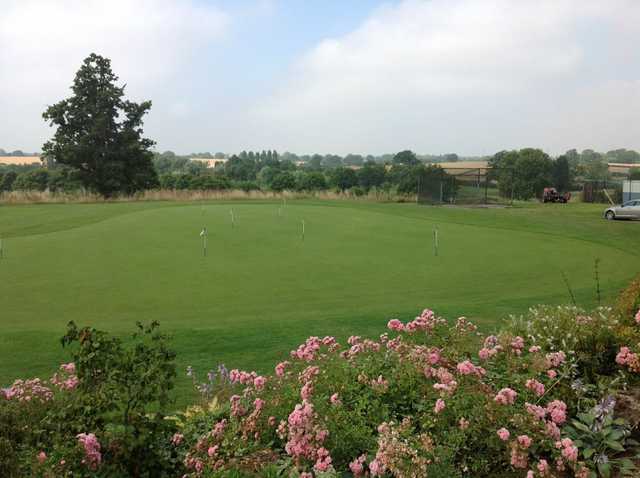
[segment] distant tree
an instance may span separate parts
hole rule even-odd
[[[17,173],[14,171],[6,171],[0,181],[0,190],[5,192],[13,190],[13,185],[17,177]]]
[[[519,151],[518,161],[516,162],[514,192],[516,198],[526,200],[537,196],[541,196],[544,188],[553,183],[553,163],[549,156],[540,149],[527,148]]]
[[[640,163],[640,153],[633,150],[619,149],[615,150],[609,151],[605,154],[607,161],[611,162],[630,163]]]
[[[315,154],[311,156],[308,166],[309,169],[316,170],[320,170],[322,167],[323,156],[322,156],[318,154]]]
[[[252,180],[256,179],[257,167],[256,161],[250,158],[246,151],[244,151],[238,156],[234,155],[225,162],[224,171],[228,178],[234,180]]]
[[[362,166],[364,162],[364,158],[361,155],[357,154],[348,154],[348,155],[344,157],[343,162],[345,166]]]
[[[405,150],[396,154],[393,158],[392,162],[394,165],[398,165],[413,166],[421,164],[415,153],[409,150]]]
[[[216,152],[214,155],[214,159],[224,159],[226,157],[224,153],[220,152]]]
[[[286,151],[281,155],[280,159],[283,161],[287,160],[292,162],[295,163],[295,162],[300,160],[299,156],[293,153]]]
[[[580,167],[579,169],[580,175],[586,179],[595,180],[605,180],[609,177],[608,165],[605,158],[602,154],[589,149],[581,151],[580,156]]]
[[[124,99],[124,87],[115,86],[118,78],[111,70],[110,60],[99,55],[92,54],[84,60],[75,77],[71,97],[47,108],[42,117],[57,128],[54,137],[43,145],[43,157],[54,159],[55,163],[65,165],[77,170],[80,181],[89,189],[106,197],[121,193],[129,194],[139,190],[155,187],[158,183],[157,175],[152,164],[152,154],[149,149],[155,142],[142,136],[143,116],[150,110],[151,102],[147,101],[138,104]]]
[[[332,170],[329,174],[330,184],[334,187],[342,191],[349,189],[357,184],[357,179],[356,172],[349,168],[339,167]]]
[[[5,150],[1,148],[0,149],[0,156],[6,156],[7,154]]]
[[[23,151],[19,150],[15,150],[10,153],[10,156],[20,157],[24,157],[25,155],[25,153]]]
[[[455,153],[449,153],[443,155],[443,161],[446,162],[455,162],[459,160],[459,156]]]
[[[277,168],[270,166],[266,166],[262,168],[257,177],[259,183],[263,188],[267,189],[271,189],[271,186],[275,178],[280,172]]]
[[[568,159],[564,156],[559,156],[555,161],[553,165],[553,184],[556,189],[561,192],[565,192],[569,190],[571,182],[570,177],[570,170],[569,163]]]
[[[208,167],[207,163],[203,161],[197,160],[188,160],[185,165],[184,170],[189,174],[196,175],[203,174],[207,171]]]
[[[337,155],[327,154],[322,161],[322,167],[329,169],[340,167],[344,164],[341,157]]]
[[[314,171],[310,172],[298,171],[296,178],[296,189],[303,191],[310,191],[323,190],[327,188],[327,182],[324,175],[320,172],[316,172]]]
[[[553,173],[554,163],[548,155],[539,149],[528,148],[518,151],[502,151],[497,153],[489,159],[489,178],[498,182],[499,190],[502,196],[526,200],[541,195],[543,188],[553,184]]]
[[[631,168],[629,172],[629,179],[632,180],[640,180],[640,167],[636,168]]]
[[[176,185],[177,175],[176,175],[172,173],[167,173],[160,175],[159,180],[160,186],[162,189],[166,189],[171,190],[176,189]]]
[[[282,171],[277,174],[273,179],[271,183],[270,188],[275,191],[294,190],[296,186],[296,181],[294,176],[291,172],[287,171]]]
[[[380,187],[386,182],[386,169],[384,165],[378,164],[368,161],[362,168],[357,171],[357,177],[359,186],[363,188],[365,191],[369,191],[372,187]]]

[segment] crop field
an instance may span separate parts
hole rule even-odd
[[[126,336],[137,322],[159,321],[163,329],[172,335],[180,369],[178,397],[182,403],[191,393],[183,371],[189,364],[202,374],[219,364],[263,371],[309,335],[378,334],[390,318],[411,318],[426,306],[451,319],[464,314],[489,331],[510,314],[516,314],[537,303],[565,303],[571,301],[564,274],[579,305],[590,307],[597,304],[594,262],[597,258],[602,301],[611,299],[640,268],[640,223],[603,221],[600,206],[578,204],[516,207],[501,209],[472,209],[342,201],[232,202],[201,203],[161,202],[0,206],[0,232],[4,251],[0,266],[0,384],[4,386],[17,377],[48,376],[66,356],[59,342],[69,320]],[[203,256],[201,229],[208,228],[207,255]],[[432,237],[437,227],[439,247],[436,256]]]

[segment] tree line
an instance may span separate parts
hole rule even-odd
[[[135,103],[125,98],[123,86],[118,86],[118,77],[113,73],[109,59],[92,53],[83,62],[74,79],[71,96],[47,108],[42,116],[55,130],[53,137],[43,145],[41,157],[47,169],[24,166],[0,166],[0,190],[72,191],[81,189],[106,196],[127,195],[146,189],[245,189],[313,191],[331,189],[363,194],[373,189],[408,194],[416,193],[421,181],[443,180],[448,175],[437,166],[426,164],[463,160],[455,153],[440,155],[418,155],[409,150],[379,156],[354,154],[343,156],[332,154],[297,155],[288,151],[280,155],[276,150],[243,151],[228,158],[222,153],[194,153],[187,157],[170,152],[155,153],[151,150],[155,143],[143,134],[143,119],[152,106],[150,101]],[[489,158],[490,178],[503,195],[525,200],[540,195],[544,187],[552,185],[562,191],[571,190],[588,179],[607,179],[608,173],[607,162],[640,162],[640,154],[632,150],[620,149],[603,153],[571,150],[554,159],[540,149],[526,148],[516,151],[501,151]],[[208,168],[205,160],[226,159],[217,168]],[[20,151],[13,151],[13,155],[26,155]]]

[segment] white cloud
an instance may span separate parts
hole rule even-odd
[[[569,147],[640,147],[640,115],[638,55],[636,46],[640,40],[640,2],[633,0],[600,1],[596,0],[438,0],[426,1],[410,0],[376,10],[360,27],[343,37],[326,39],[305,55],[292,69],[284,86],[252,110],[252,119],[263,136],[257,142],[271,140],[280,148],[308,151],[392,151],[407,147],[426,152],[490,153],[501,148],[534,145],[559,151]]]
[[[193,1],[157,0],[60,0],[0,0],[0,147],[38,147],[49,132],[43,121],[38,121],[45,106],[66,97],[74,74],[85,57],[92,51],[111,58],[114,70],[127,84],[127,94],[140,99],[147,99],[163,89],[183,68],[191,63],[199,48],[204,48],[224,35],[230,21],[230,16],[218,8]],[[173,105],[166,105],[170,115],[172,110],[180,117],[187,107],[178,97]]]

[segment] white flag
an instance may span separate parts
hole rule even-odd
[[[200,234],[200,238],[201,237],[205,236],[206,232],[206,229],[203,229]]]

